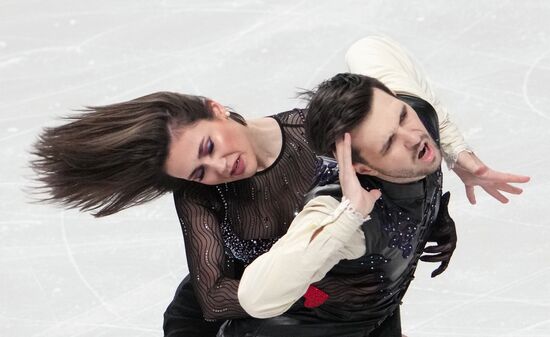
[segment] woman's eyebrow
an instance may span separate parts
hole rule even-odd
[[[198,160],[199,159],[203,156],[203,149],[204,145],[203,145],[205,141],[205,137],[204,136],[199,145],[197,156]],[[188,180],[191,180],[198,168],[195,168],[188,177]]]

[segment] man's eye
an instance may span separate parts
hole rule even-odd
[[[406,119],[407,115],[407,111],[405,110],[404,110],[400,117],[400,123],[404,121]]]
[[[212,153],[214,149],[214,145],[211,139],[209,139],[207,143],[207,153],[210,154]]]

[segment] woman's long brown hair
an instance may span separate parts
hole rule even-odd
[[[105,216],[129,207],[149,201],[167,192],[180,188],[185,181],[168,176],[164,171],[172,131],[182,126],[189,125],[201,119],[212,119],[213,115],[206,98],[167,92],[158,92],[129,101],[103,106],[87,107],[78,115],[66,117],[67,123],[57,127],[47,128],[40,135],[31,152],[35,157],[31,162],[31,167],[36,173],[40,185],[37,190],[40,194],[39,200],[58,202],[68,207],[93,212],[94,216]],[[231,112],[231,117],[244,125],[244,119],[237,114]]]

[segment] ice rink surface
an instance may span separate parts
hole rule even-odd
[[[308,88],[345,69],[343,54],[352,41],[370,34],[387,34],[403,44],[421,62],[469,142],[483,160],[493,168],[532,176],[524,194],[504,206],[480,191],[476,207],[468,204],[461,182],[451,171],[446,176],[446,188],[452,191],[451,210],[458,226],[459,244],[448,271],[434,280],[428,275],[435,266],[421,263],[402,308],[403,328],[408,337],[439,336],[465,337],[480,336],[537,337],[550,336],[550,183],[550,1],[473,0],[451,1],[317,1],[309,0],[161,1],[1,0],[0,11],[0,337],[39,337],[162,336],[162,314],[187,270],[181,230],[169,195],[150,203],[103,219],[49,205],[33,205],[24,190],[29,184],[28,151],[42,127],[56,125],[59,117],[85,105],[98,105],[134,98],[154,91],[169,90],[212,97],[248,117],[267,115],[304,105],[293,97],[299,88]]]

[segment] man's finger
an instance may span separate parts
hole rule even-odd
[[[378,189],[374,189],[367,192],[370,194],[374,201],[375,201],[381,197],[381,191]]]
[[[345,179],[346,175],[344,174],[345,170],[345,164],[342,158],[343,157],[344,145],[344,137],[343,137],[336,139],[336,159],[338,164],[339,172],[339,176],[340,182],[342,186],[342,190],[344,190],[345,186]]]
[[[498,184],[495,186],[498,190],[503,191],[512,194],[518,195],[522,193],[523,191],[523,189],[517,187],[506,183],[500,183],[502,184]]]
[[[440,253],[442,254],[430,255],[422,255],[420,258],[421,261],[428,262],[440,262],[449,259],[451,255],[451,253]]]
[[[442,245],[437,245],[433,246],[425,247],[423,251],[426,253],[439,253],[447,251],[453,248],[451,243],[447,243]]]
[[[343,150],[344,137],[343,137],[336,139],[335,145],[336,149],[335,153],[336,159],[337,160],[339,165],[339,169],[341,169],[340,165],[342,161],[341,159],[341,155]]]
[[[509,201],[509,199],[507,198],[494,188],[483,187],[484,190],[489,194],[502,203],[508,203]]]
[[[517,175],[497,171],[490,169],[489,170],[485,172],[482,176],[484,177],[483,178],[489,179],[494,182],[507,183],[525,183],[529,181],[530,177],[527,176]]]
[[[349,133],[345,133],[344,138],[344,143],[343,156],[342,160],[344,161],[345,165],[346,173],[353,174],[355,174],[355,172],[352,165],[351,146],[351,137]]]
[[[472,186],[465,185],[466,193],[468,199],[471,204],[474,205],[476,204],[476,199],[474,189],[474,187]]]
[[[439,275],[444,272],[447,268],[449,263],[449,261],[443,261],[439,267],[437,269],[432,272],[431,277],[433,278]]]

